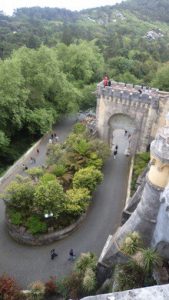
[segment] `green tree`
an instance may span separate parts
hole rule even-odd
[[[29,91],[25,87],[24,83],[24,79],[21,73],[20,68],[15,59],[11,60],[12,59],[7,59],[0,62],[0,84],[1,88],[0,95],[0,107],[1,115],[0,124],[0,128],[10,136],[15,130],[22,128],[22,124],[25,119],[26,109],[26,105]],[[9,128],[9,123],[11,124],[10,129]],[[2,140],[2,133],[1,138]]]
[[[160,67],[157,72],[155,76],[155,77],[152,82],[152,86],[154,86],[160,89],[160,90],[169,91],[169,79],[168,81],[169,75],[169,61],[168,63]]]
[[[56,220],[59,216],[64,210],[65,194],[62,187],[57,180],[51,180],[45,183],[41,181],[36,188],[35,192],[34,207],[36,209],[43,215],[46,213],[48,213],[52,212]]]
[[[36,109],[32,111],[30,110],[27,111],[27,115],[28,129],[30,132],[30,133],[35,134],[35,133],[44,134],[48,131],[52,129],[53,122],[57,120],[54,117],[52,110],[48,110],[44,108],[39,108],[41,109]]]
[[[5,150],[9,144],[9,139],[1,129],[0,131],[0,149],[1,151],[5,151]]]
[[[98,183],[99,184],[103,180],[103,176],[101,172],[94,167],[92,166],[84,168],[83,168],[76,172],[73,178],[73,187],[76,188],[86,188],[90,190],[91,192],[94,191]]]
[[[14,207],[16,210],[27,211],[29,212],[32,209],[34,200],[34,195],[35,187],[31,181],[24,181],[22,182],[12,182],[7,189],[6,194],[4,195],[7,205]]]
[[[82,83],[82,85],[97,81],[102,75],[103,74],[104,66],[103,56],[99,53],[99,49],[91,42],[81,41],[77,44],[72,44],[68,46],[61,44],[57,46],[57,50],[59,59],[62,61],[62,67],[64,72],[70,74],[69,78],[74,81],[74,80],[78,81]]]

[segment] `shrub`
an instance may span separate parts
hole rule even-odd
[[[65,299],[69,298],[68,297],[68,291],[69,293],[68,289],[67,284],[67,279],[66,277],[62,279],[59,279],[57,282],[57,290],[59,295],[60,295]]]
[[[88,158],[87,166],[93,166],[97,169],[101,169],[101,168],[103,165],[103,160],[100,158],[99,158],[97,153],[96,152],[92,152],[90,155],[89,160]]]
[[[96,287],[96,277],[95,273],[92,269],[88,268],[85,272],[83,280],[83,286],[84,290],[88,293],[90,293],[94,291]]]
[[[78,215],[86,211],[86,210],[89,205],[89,201],[91,197],[90,195],[90,191],[88,189],[84,188],[81,188],[77,189],[73,189],[69,190],[66,192],[67,198],[67,200],[65,204],[66,206],[66,211],[74,215]]]
[[[136,232],[134,232],[130,234],[126,237],[124,242],[121,248],[121,249],[124,253],[128,255],[132,255],[135,254],[138,249],[138,248],[141,244],[141,240],[139,234]]]
[[[32,296],[34,296],[33,298],[33,300],[35,296],[36,298],[34,299],[40,300],[44,299],[43,295],[44,297],[45,288],[44,284],[40,281],[37,281],[33,282],[30,286]]]
[[[80,138],[75,140],[73,145],[72,146],[73,150],[77,152],[78,153],[83,156],[87,156],[87,154],[88,154],[91,147],[91,143],[89,142],[84,138]]]
[[[7,300],[15,300],[22,299],[18,297],[21,297],[20,291],[14,279],[6,275],[2,275],[1,277],[0,275],[0,299]]]
[[[22,214],[19,212],[14,211],[10,211],[10,219],[12,224],[17,225],[21,225],[22,223]]]
[[[29,181],[30,182],[25,181],[27,182],[22,181],[24,182],[12,182],[9,187],[8,186],[7,192],[5,197],[7,201],[8,204],[8,200],[11,206],[17,209],[21,209],[22,210],[27,211],[31,210],[33,204],[34,196],[34,188],[35,190],[33,183]]]
[[[153,269],[153,267],[159,265],[161,262],[161,258],[159,254],[153,249],[149,248],[145,249],[142,250],[143,258],[143,268],[147,273],[151,273]]]
[[[73,131],[75,134],[79,134],[87,132],[86,131],[86,126],[84,124],[80,123],[76,123],[73,127]]]
[[[98,139],[94,139],[92,142],[91,151],[96,152],[99,158],[103,160],[103,163],[111,154],[111,152],[109,147],[108,144],[107,144],[104,142]]]
[[[79,171],[75,173],[73,180],[73,187],[76,188],[86,188],[90,190],[91,192],[94,191],[97,185],[98,184],[102,182],[103,176],[101,172],[94,167],[92,166],[90,167],[88,167],[80,169]]]
[[[54,181],[56,178],[54,174],[47,173],[45,174],[41,177],[40,182],[41,183],[45,185],[47,183],[51,181]]]
[[[29,217],[26,223],[26,225],[31,234],[36,234],[43,233],[47,231],[47,227],[46,223],[42,222],[39,217],[35,216],[31,216],[30,219]]]
[[[81,297],[82,293],[82,277],[79,273],[73,272],[70,275],[65,278],[64,283],[64,287],[66,294],[67,292],[67,297],[73,299],[79,299]]]
[[[56,165],[51,166],[50,171],[51,173],[58,177],[60,177],[64,175],[67,171],[67,169],[65,165],[61,164],[56,164],[58,165],[54,164]]]
[[[144,273],[142,269],[138,266],[130,263],[129,264],[121,265],[118,267],[120,268],[117,276],[116,283],[116,287],[115,292],[119,291],[123,291],[141,287],[143,286],[144,277]]]
[[[51,276],[49,280],[45,283],[45,293],[48,295],[52,295],[56,294],[57,290],[56,279],[56,277]]]
[[[78,259],[75,264],[75,271],[82,273],[84,275],[87,269],[90,269],[94,271],[96,270],[97,260],[97,258],[95,254],[88,252],[86,253],[82,253]]]
[[[30,175],[33,180],[39,179],[44,173],[43,169],[40,167],[36,167],[29,169],[25,172]]]

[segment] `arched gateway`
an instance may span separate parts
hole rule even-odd
[[[97,110],[96,114],[97,120],[97,128],[100,138],[111,144],[113,132],[116,129],[125,129],[131,136],[131,148],[132,152],[139,151],[146,151],[147,147],[153,139],[156,133],[157,129],[165,124],[165,115],[169,108],[169,93],[164,92],[160,92],[156,89],[147,89],[144,87],[138,86],[134,86],[130,84],[119,83],[113,82],[111,87],[104,87],[102,83],[98,85],[97,94]]]
[[[130,140],[130,153],[132,148],[133,152],[132,150],[133,153],[136,149],[138,141],[138,128],[136,123],[134,119],[131,118],[128,114],[116,113],[111,116],[108,121],[108,141],[110,145],[110,146],[114,143],[113,139],[114,135],[114,131],[118,130],[119,129],[123,129],[125,136],[125,131],[127,136],[127,137],[131,137]]]

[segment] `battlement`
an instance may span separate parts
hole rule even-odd
[[[159,104],[159,96],[158,91],[160,90],[153,88],[147,88],[144,86],[135,85],[131,84],[127,84],[119,82],[120,83],[114,82],[112,82],[111,86],[106,86],[105,88],[103,82],[102,82],[98,84],[97,89],[97,93],[98,97],[109,98],[116,99],[133,101],[143,103],[149,104],[150,105],[154,108],[158,108]]]

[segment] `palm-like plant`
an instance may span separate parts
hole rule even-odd
[[[146,248],[148,249],[144,249],[142,250],[143,258],[143,265],[144,269],[146,272],[146,273],[150,274],[152,271],[153,267],[159,265],[161,262],[161,258],[157,252],[154,249],[150,248]]]

